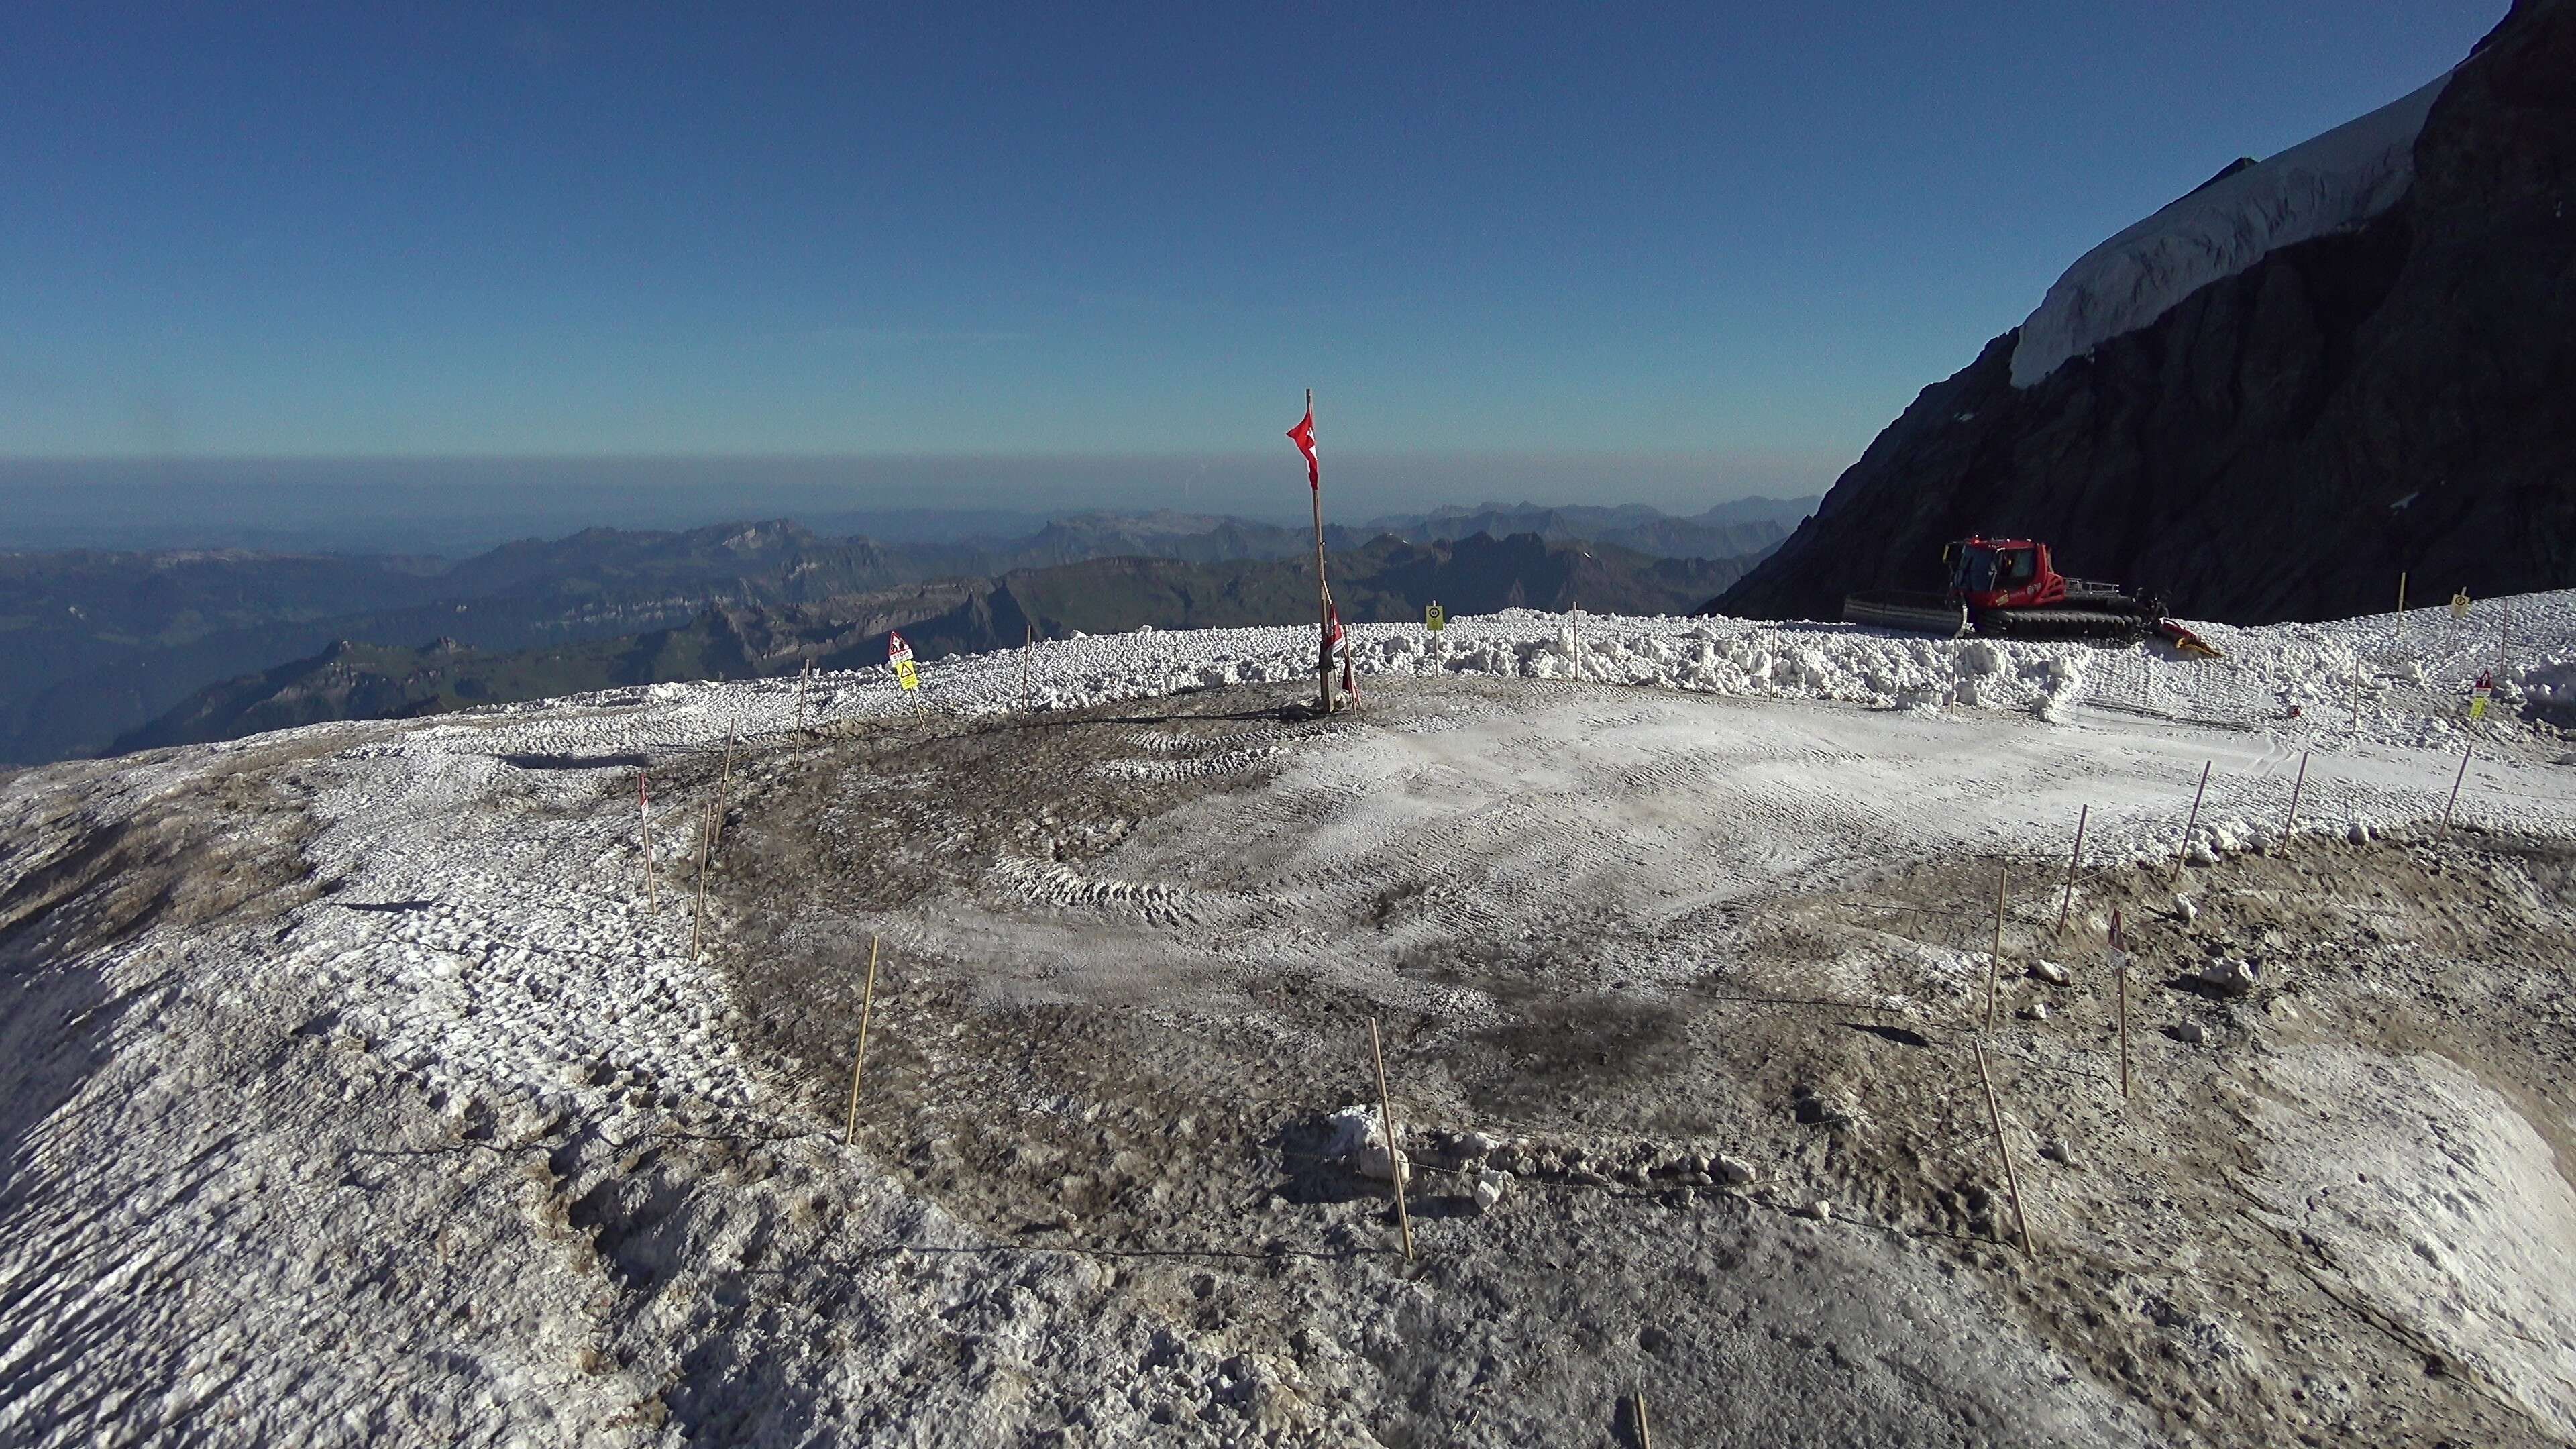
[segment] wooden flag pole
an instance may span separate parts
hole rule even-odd
[[[2214,761],[2205,761],[2204,767],[2182,837],[2177,849],[2177,857],[2168,880],[2169,885],[2176,881],[2186,862],[2190,837],[2196,821]]]
[[[1992,1085],[1981,1043],[1972,1043],[1990,1113],[1995,1142],[2005,1170],[2008,1192],[2025,1256],[2035,1258],[2028,1221],[2018,1189],[2017,1172],[2007,1145],[2000,1114],[1999,1100]]]
[[[1370,1037],[1373,1061],[1381,1097],[1382,1122],[1389,1154],[1390,1179],[1394,1187],[1395,1201],[1404,1255],[1410,1261],[1414,1256],[1414,1244],[1410,1233],[1404,1188],[1404,1161],[1397,1144],[1398,1138],[1383,1061],[1378,1023],[1374,1017],[1370,1021]]]
[[[1319,711],[1328,717],[1334,710],[1331,638],[1331,607],[1326,570],[1324,534],[1321,521],[1319,469],[1311,489],[1315,537],[1315,557],[1319,594]],[[1310,425],[1314,412],[1313,389],[1306,389],[1306,415]]]
[[[2009,868],[2008,864],[1999,866],[1993,946],[1990,956],[1989,989],[1987,995],[1984,1029],[1991,1029],[1995,1018],[2006,907]]]
[[[872,936],[871,949],[863,993],[863,1007],[856,1054],[853,1065],[849,1106],[844,1138],[844,1147],[853,1144],[857,1111],[860,1098],[860,1088],[872,1012],[873,994],[877,971],[879,938]]]
[[[2061,908],[2061,915],[2054,934],[2061,940],[2071,911],[2071,899],[2080,866],[2081,849],[2089,817],[2089,803],[2081,808]]]

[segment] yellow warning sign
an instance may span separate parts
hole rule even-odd
[[[2456,620],[2465,620],[2472,608],[2470,597],[2462,590],[2456,592],[2449,604],[2450,612]]]
[[[1437,634],[1445,628],[1446,620],[1445,610],[1436,602],[1432,602],[1426,609],[1425,618],[1426,628],[1431,632]]]
[[[919,687],[912,648],[899,632],[889,632],[888,661],[904,691],[916,691]]]

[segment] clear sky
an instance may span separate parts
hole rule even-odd
[[[1327,455],[1616,455],[1830,479],[1913,395],[2022,318],[2075,255],[2244,154],[2266,155],[2422,85],[2502,17],[2506,0],[2094,4],[1222,5],[133,4],[18,0],[0,33],[0,456],[883,455],[1267,455],[1313,385]]]

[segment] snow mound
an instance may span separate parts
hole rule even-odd
[[[2010,364],[2012,385],[2026,389],[2105,341],[2148,325],[2197,289],[2247,269],[2276,249],[2358,227],[2402,199],[2413,179],[2413,147],[2434,102],[2450,78],[2448,74],[2382,108],[2191,192],[2084,254],[2054,285],[2023,326]]]

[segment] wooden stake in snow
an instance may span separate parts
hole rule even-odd
[[[1632,1405],[1637,1449],[1652,1449],[1647,1417],[1645,1396],[1641,1388],[1633,1394]]]
[[[1394,1187],[1395,1202],[1404,1254],[1409,1261],[1414,1257],[1414,1245],[1411,1237],[1404,1190],[1405,1163],[1398,1147],[1398,1136],[1383,1061],[1378,1023],[1374,1017],[1370,1022],[1370,1038],[1373,1062],[1381,1098],[1382,1124],[1389,1154],[1390,1179]]]
[[[1032,708],[1033,697],[1031,687],[1031,667],[1034,649],[1034,626],[1032,622],[1026,628],[1026,638],[1024,644],[1022,706],[1025,713]]]
[[[728,807],[730,768],[735,745],[735,736],[730,732],[727,738],[716,806],[715,825],[716,840],[719,845]]]
[[[649,810],[649,771],[639,771],[639,832],[642,849],[648,914],[657,912],[657,896]]]
[[[2462,764],[2455,778],[2454,787],[2447,801],[2440,832],[2446,837],[2451,827],[2453,812],[2474,752],[2474,744],[2464,748]]]
[[[2071,910],[2071,899],[2080,866],[2081,849],[2089,815],[2089,803],[2080,809],[2078,829],[2075,836],[2056,935],[2061,941]]]
[[[691,957],[694,962],[701,954],[702,927],[705,907],[706,881],[715,817],[714,807],[711,803],[702,808],[701,825],[701,846],[695,874],[695,903],[693,911]]]
[[[860,1088],[872,1012],[873,993],[877,972],[879,940],[872,935],[871,949],[863,991],[863,1006],[856,1053],[853,1065],[850,1098],[844,1140],[845,1148],[854,1142],[856,1117],[860,1096]]]
[[[810,681],[812,661],[807,659],[800,670],[795,710],[795,724],[798,729],[803,729],[805,719],[808,685]]]
[[[2194,798],[2181,841],[2178,845],[2176,861],[2169,875],[2169,884],[2177,880],[2186,862],[2189,843],[2214,761],[2206,761]]]
[[[2008,886],[2008,865],[1999,865],[1993,947],[1990,957],[1989,986],[1987,995],[1984,1028],[1990,1030],[1993,1025],[1997,1006],[1999,979]]]
[[[2005,1170],[2008,1193],[2025,1256],[2034,1257],[2028,1221],[2018,1189],[2017,1173],[2009,1151],[2001,1120],[1999,1102],[1991,1081],[1981,1043],[1972,1043],[1990,1113],[1995,1142]]]
[[[2285,847],[2290,843],[2295,827],[2295,817],[2303,790],[2304,778],[2309,759],[2309,752],[2303,751],[2285,821],[2282,840]]]
[[[2402,645],[2405,635],[2406,596],[2407,590],[2407,574],[2401,570],[2397,594],[2396,638]]]
[[[2125,948],[2121,911],[2114,909],[2110,930],[2110,964],[2117,981],[2117,1017],[2121,1094],[2125,1101],[2131,1094],[2130,1043],[2128,1016],[2128,973],[2131,959]]]

